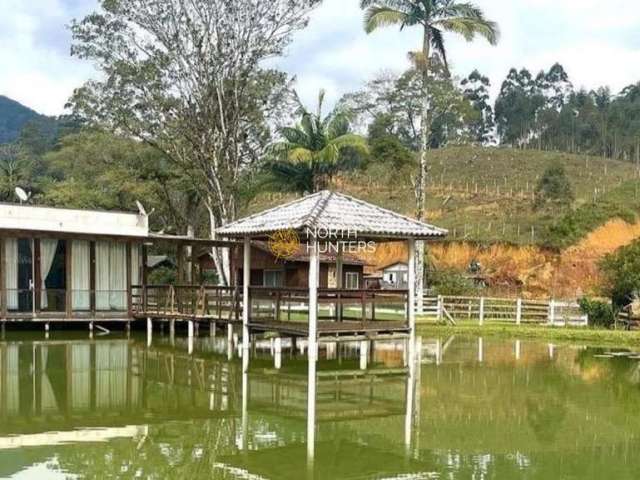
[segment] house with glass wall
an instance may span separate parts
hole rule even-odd
[[[196,278],[192,268],[195,264],[188,253],[207,245],[206,240],[149,233],[148,217],[141,213],[114,212],[70,209],[28,205],[0,204],[0,321],[36,320],[47,321],[87,321],[100,320],[129,321],[135,318],[133,307],[136,289],[146,284],[147,249],[153,245],[170,243],[176,249],[180,283],[189,283]]]

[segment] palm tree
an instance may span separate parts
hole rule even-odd
[[[470,42],[478,35],[484,37],[494,46],[497,42],[499,33],[497,24],[486,19],[479,8],[469,3],[461,3],[454,0],[361,0],[361,8],[365,9],[365,31],[369,34],[382,27],[391,26],[399,26],[401,30],[407,27],[421,26],[423,30],[422,51],[418,54],[412,54],[413,59],[422,72],[423,101],[422,106],[420,167],[416,187],[417,202],[416,215],[419,220],[423,220],[424,210],[427,164],[426,153],[428,146],[430,129],[429,108],[427,89],[432,49],[436,52],[447,69],[448,65],[443,33],[448,32],[457,33]]]
[[[349,119],[346,112],[335,110],[323,118],[322,113],[325,93],[322,89],[319,94],[316,114],[309,112],[298,99],[300,120],[296,126],[278,129],[283,141],[274,144],[272,148],[274,160],[267,163],[268,183],[281,190],[294,191],[301,193],[318,191],[327,188],[335,174],[343,168],[343,155],[347,149],[366,155],[368,151],[366,139],[349,131]]]
[[[361,8],[365,10],[364,28],[367,33],[371,33],[380,28],[388,26],[398,26],[401,30],[407,27],[422,26],[422,52],[410,54],[416,65],[422,72],[422,90],[420,156],[420,166],[416,182],[416,218],[424,221],[425,207],[427,164],[427,153],[430,132],[429,103],[427,88],[431,63],[431,51],[435,51],[448,71],[448,67],[444,36],[445,32],[456,33],[468,41],[473,41],[477,35],[483,37],[493,45],[498,42],[499,30],[496,23],[486,19],[482,11],[475,5],[454,0],[361,0]],[[422,311],[422,289],[424,265],[424,243],[419,241],[417,250],[416,275],[416,282],[419,310]]]

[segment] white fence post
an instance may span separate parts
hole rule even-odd
[[[555,302],[552,298],[549,303],[549,323],[553,325],[554,323],[555,325]]]
[[[518,298],[516,302],[516,324],[519,325],[521,324],[522,316],[522,299]]]
[[[437,320],[439,323],[442,319],[443,315],[443,300],[442,295],[438,295],[437,300]]]
[[[483,325],[484,323],[484,316],[485,302],[485,298],[483,297],[480,298],[479,313],[479,325]]]

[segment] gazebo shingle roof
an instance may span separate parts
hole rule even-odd
[[[344,232],[355,233],[360,237],[387,238],[412,238],[423,239],[446,236],[446,230],[410,218],[344,194],[325,190],[288,203],[238,220],[216,229],[217,235],[229,237],[256,236],[265,236],[280,230],[292,229],[304,234],[307,229],[314,231],[318,229],[331,229]]]

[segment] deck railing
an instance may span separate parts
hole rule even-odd
[[[408,322],[408,290],[358,290],[318,288],[318,321],[358,321],[362,322],[373,321],[397,321]],[[251,322],[307,322],[309,310],[309,293],[307,288],[290,288],[250,287],[251,308],[250,315]]]
[[[169,317],[173,316],[196,317],[236,321],[241,318],[240,294],[238,288],[233,287],[186,285],[149,285],[143,286],[137,285],[132,287],[132,305],[133,313],[141,316],[160,315]]]

